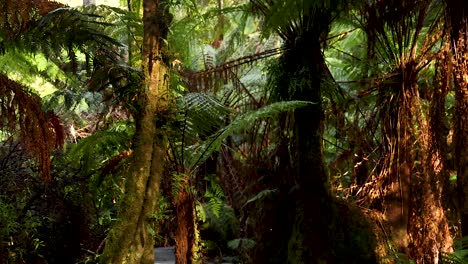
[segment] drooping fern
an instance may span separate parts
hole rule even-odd
[[[245,238],[239,238],[235,239],[228,241],[227,246],[231,249],[241,251],[243,251],[251,249],[255,246],[256,242],[254,240]]]
[[[199,145],[192,148],[193,153],[187,162],[188,168],[193,168],[199,164],[203,163],[213,152],[219,150],[223,141],[228,137],[236,133],[244,131],[252,127],[256,120],[264,118],[271,118],[275,117],[281,113],[294,110],[311,104],[313,103],[302,101],[285,101],[271,104],[239,116],[236,118],[229,124],[221,129]]]
[[[76,9],[70,8],[60,8],[50,12],[40,20],[37,26],[24,37],[33,44],[37,51],[53,57],[60,57],[62,51],[68,51],[71,60],[73,61],[71,50],[75,48],[85,53],[91,50],[110,49],[114,46],[121,46],[121,44],[104,33],[104,27],[112,26],[112,24],[104,21],[99,21],[100,16],[93,14],[85,14]]]
[[[223,208],[225,206],[224,197],[224,193],[221,186],[217,183],[215,177],[209,176],[205,179],[208,180],[208,184],[211,185],[207,189],[204,196],[207,200],[206,204],[214,215],[219,218]]]
[[[39,96],[31,92],[25,87],[0,74],[0,129],[7,130],[19,134],[19,138],[38,161],[42,174],[46,181],[50,181],[50,154],[53,149],[62,146],[64,138],[63,126],[58,118],[51,113],[45,113],[42,109]]]
[[[133,125],[129,123],[123,122],[122,123],[118,123],[113,127],[108,130],[96,132],[92,135],[82,139],[75,145],[71,148],[67,155],[69,160],[79,161],[78,163],[84,174],[89,174],[95,172],[100,169],[110,160],[121,153],[130,149],[134,130]]]
[[[462,237],[464,238],[459,238],[454,240],[454,251],[453,253],[441,252],[441,256],[440,263],[443,264],[464,264],[468,263],[468,237]]]
[[[261,191],[247,201],[244,206],[246,206],[252,203],[255,203],[260,202],[266,198],[270,197],[276,194],[277,192],[277,190],[275,189],[267,189]]]

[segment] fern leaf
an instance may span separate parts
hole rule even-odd
[[[63,128],[57,116],[45,113],[42,109],[39,96],[33,93],[29,92],[27,88],[9,79],[5,76],[0,74],[0,129],[3,129],[18,133],[21,141],[25,144],[26,148],[35,156],[39,163],[42,174],[46,181],[50,181],[50,152],[55,147],[61,146],[63,141]]]
[[[256,242],[254,240],[250,239],[242,238],[237,238],[239,239],[229,240],[227,244],[228,248],[235,250],[247,250],[251,249],[255,246]]]
[[[129,150],[134,130],[133,126],[129,124],[121,125],[118,124],[107,131],[99,131],[88,137],[82,139],[67,153],[68,159],[81,161],[81,164],[85,173],[89,173],[99,168],[115,156],[125,151]]]
[[[270,197],[276,193],[277,193],[277,189],[266,189],[268,190],[263,190],[261,191],[253,197],[247,201],[244,205],[245,206],[249,205],[248,204],[257,202],[263,200],[268,197]]]
[[[188,168],[192,169],[203,162],[215,151],[219,150],[223,141],[228,137],[248,129],[254,124],[257,119],[268,118],[275,117],[281,113],[294,110],[303,107],[307,106],[314,103],[302,101],[287,101],[283,102],[279,102],[271,104],[251,112],[242,115],[237,118],[228,125],[219,130],[218,132],[211,136],[201,144],[193,149],[192,147],[193,153],[191,159],[188,160]]]

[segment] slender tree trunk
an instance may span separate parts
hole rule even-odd
[[[189,264],[194,263],[195,259],[194,259],[196,247],[196,236],[195,200],[192,193],[187,190],[191,185],[185,175],[183,180],[181,180],[180,187],[177,197],[175,197],[176,217],[177,224],[174,237],[176,244],[176,250],[175,254],[176,258],[176,264]]]
[[[168,66],[163,60],[163,40],[167,35],[169,24],[172,18],[164,1],[154,0],[144,0],[144,26],[143,65],[145,76],[145,89],[140,99],[142,104],[141,115],[136,117],[136,131],[134,153],[126,180],[125,190],[120,207],[118,219],[108,236],[101,263],[111,264],[120,264],[124,263],[133,264],[154,264],[154,239],[149,232],[152,225],[151,216],[156,210],[160,194],[160,187],[163,171],[165,141],[161,133],[157,131],[156,118],[165,115],[169,104],[168,77]]]

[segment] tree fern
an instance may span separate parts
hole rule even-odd
[[[192,148],[193,153],[189,160],[186,163],[189,168],[193,168],[205,160],[215,151],[219,150],[223,141],[228,137],[233,135],[234,133],[238,133],[250,128],[256,120],[263,118],[272,118],[277,116],[278,114],[289,111],[312,104],[313,103],[302,101],[287,101],[283,102],[277,102],[239,116],[226,126],[221,129],[198,146]]]
[[[63,127],[55,115],[46,113],[42,110],[39,97],[35,94],[27,90],[28,89],[0,74],[0,129],[2,129],[19,134],[19,138],[25,144],[26,148],[32,152],[39,162],[41,172],[46,180],[50,181],[50,154],[51,150],[62,145],[64,139]]]
[[[67,154],[69,160],[79,161],[78,163],[84,174],[90,174],[103,167],[104,163],[123,151],[129,150],[131,146],[132,138],[134,131],[134,129],[132,125],[128,123],[122,123],[116,125],[108,130],[96,132],[92,135],[82,139],[76,145],[72,146],[70,150]]]

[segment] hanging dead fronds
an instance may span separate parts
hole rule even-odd
[[[43,0],[5,0],[1,2],[0,10],[1,8],[0,17],[0,27],[7,40],[13,40],[32,28],[39,19],[51,11],[58,8],[66,6],[64,5],[53,1]]]
[[[191,72],[188,70],[180,68],[179,73],[184,79],[188,87],[191,92],[208,92],[208,91],[216,93],[220,85],[219,84],[233,83],[236,89],[243,92],[249,93],[247,89],[239,82],[238,71],[239,67],[246,64],[250,64],[256,61],[273,56],[281,54],[284,49],[282,48],[276,48],[253,54],[229,61],[215,67],[209,67],[205,70],[196,72]],[[251,95],[249,97],[254,98]]]
[[[44,112],[41,107],[39,96],[30,92],[24,87],[4,75],[0,74],[0,129],[19,134],[19,139],[30,153],[38,160],[40,172],[47,182],[51,181],[50,170],[50,153],[53,148],[58,148],[63,146],[65,136],[63,126],[59,118],[54,114]]]

